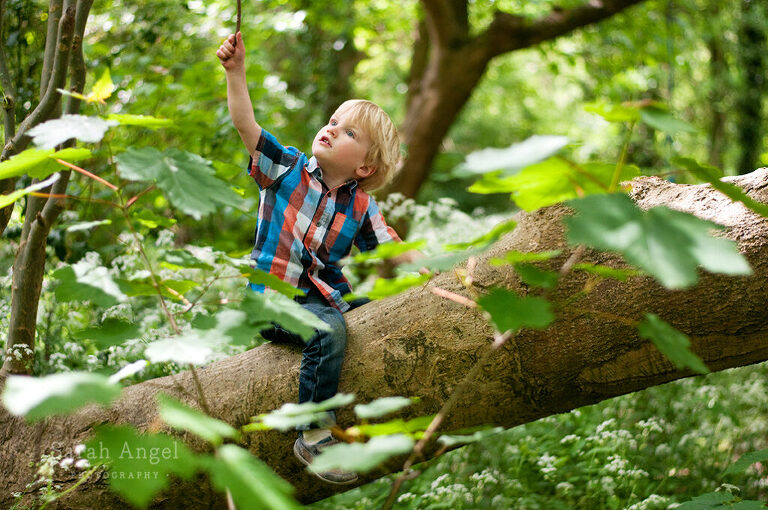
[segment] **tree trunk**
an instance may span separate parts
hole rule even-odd
[[[768,300],[768,222],[705,185],[676,185],[656,177],[634,180],[632,196],[643,208],[664,204],[726,225],[726,237],[735,240],[755,271],[752,277],[734,277],[702,273],[698,287],[670,292],[648,277],[635,277],[625,282],[603,281],[577,305],[560,308],[555,322],[545,331],[522,331],[488,361],[469,394],[463,394],[441,430],[448,431],[487,423],[510,427],[693,374],[677,368],[650,343],[638,338],[635,329],[616,318],[640,319],[646,312],[656,313],[691,338],[693,349],[713,371],[768,360],[768,323],[765,304]],[[415,288],[397,296],[348,312],[349,338],[340,391],[355,393],[360,403],[391,395],[419,396],[420,402],[400,413],[404,419],[436,412],[491,342],[492,330],[480,312],[436,296],[428,289],[433,286],[467,294],[452,271],[437,276],[427,288]],[[9,507],[12,491],[21,491],[35,476],[30,464],[52,450],[64,454],[88,438],[93,425],[106,422],[135,424],[139,429],[160,429],[154,396],[161,391],[185,400],[179,386],[193,393],[193,382],[188,372],[130,386],[110,409],[91,407],[68,417],[52,418],[30,426],[0,410],[0,487],[0,506]],[[239,427],[251,417],[296,400],[300,351],[284,345],[267,344],[199,370],[199,376],[213,415]],[[520,215],[518,228],[498,242],[478,263],[473,276],[477,291],[496,285],[527,292],[509,266],[489,266],[488,259],[513,249],[523,251],[564,250],[552,267],[559,267],[572,251],[564,241],[562,218],[570,213],[563,205]],[[247,435],[245,445],[297,488],[297,498],[307,503],[346,489],[317,482],[290,454],[294,434],[271,431]],[[194,483],[174,483],[151,507],[159,509],[223,508],[222,497],[211,493],[208,484],[199,479]],[[126,508],[125,503],[107,489],[106,477],[92,479],[50,509]],[[768,168],[731,179],[756,199],[768,204]],[[575,275],[564,280],[550,298],[560,302],[583,289],[585,278]],[[582,260],[622,267],[618,256],[587,250]],[[399,468],[395,461],[360,480],[362,484]],[[351,410],[340,410],[339,423],[346,426],[354,422]],[[74,480],[56,480],[65,487]]]
[[[737,168],[737,173],[746,173],[759,164],[762,145],[764,112],[763,111],[763,96],[768,89],[765,78],[766,66],[765,47],[767,32],[765,25],[768,15],[768,7],[765,3],[752,0],[741,0],[741,17],[739,29],[738,57],[743,78],[736,103],[738,115],[738,138],[740,153]]]
[[[430,0],[422,0],[424,20],[414,44],[414,55],[409,80],[408,107],[402,129],[403,141],[408,149],[408,154],[396,179],[384,192],[399,192],[408,197],[414,197],[431,170],[431,165],[446,134],[482,77],[488,64],[494,57],[514,51],[531,47],[544,41],[551,40],[584,26],[606,19],[643,0],[609,0],[598,2],[586,2],[582,5],[571,9],[556,7],[546,16],[532,20],[497,10],[493,21],[484,31],[475,36],[470,34],[466,0],[453,0],[449,2]]]

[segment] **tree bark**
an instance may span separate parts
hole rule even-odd
[[[611,0],[592,2],[570,9],[554,8],[548,15],[536,20],[531,20],[500,11],[496,12],[493,22],[482,32],[474,36],[470,34],[466,0],[439,1],[435,0],[423,0],[425,32],[421,26],[414,47],[414,57],[409,80],[409,94],[406,100],[408,107],[401,131],[404,143],[408,148],[408,154],[396,179],[384,192],[399,192],[408,197],[414,197],[431,170],[432,161],[439,151],[441,142],[482,77],[489,63],[494,57],[514,51],[531,47],[544,41],[551,40],[584,26],[606,19],[644,0]],[[423,40],[426,32],[428,41]]]
[[[647,312],[654,312],[690,337],[693,349],[713,371],[768,360],[768,323],[765,304],[768,299],[768,222],[706,185],[677,185],[655,177],[633,180],[632,196],[643,209],[662,204],[725,225],[725,236],[736,241],[756,274],[742,278],[702,273],[699,285],[688,290],[665,290],[649,277],[634,277],[625,282],[602,280],[583,300],[558,309],[556,321],[546,330],[519,332],[483,369],[470,394],[463,394],[441,430],[448,431],[486,423],[509,427],[694,374],[678,369],[648,342],[638,338],[635,329],[616,318],[640,319]],[[453,272],[438,275],[431,284],[348,312],[349,338],[340,391],[355,393],[359,403],[390,395],[419,396],[421,401],[399,414],[404,418],[436,413],[491,341],[492,330],[480,312],[434,295],[428,288],[433,285],[461,294],[468,294]],[[65,453],[88,438],[95,423],[131,423],[143,430],[161,428],[154,397],[162,391],[183,399],[195,391],[189,372],[129,386],[109,409],[90,407],[68,417],[55,417],[30,426],[0,410],[0,506],[9,507],[12,491],[21,491],[35,476],[31,463],[50,451]],[[289,346],[267,344],[200,369],[198,374],[213,415],[239,427],[251,417],[296,400],[300,351]],[[565,243],[562,218],[571,212],[562,205],[520,215],[518,227],[482,256],[473,274],[477,291],[499,285],[525,293],[531,292],[508,266],[490,266],[487,261],[510,250],[531,251],[562,249],[564,253],[551,264],[558,269],[574,250]],[[296,495],[302,502],[314,501],[346,489],[321,483],[307,474],[290,453],[295,434],[272,431],[247,435],[245,445],[296,487]],[[223,508],[221,496],[212,493],[207,483],[198,479],[195,483],[174,482],[150,508],[163,509]],[[126,504],[108,490],[106,478],[93,478],[50,509],[126,508]],[[757,200],[768,204],[768,168],[731,179]],[[585,279],[579,272],[562,281],[550,298],[559,303],[584,289]],[[582,260],[622,267],[619,256],[587,250]],[[362,484],[399,468],[394,461],[361,479]],[[351,410],[340,410],[339,423],[346,426],[354,422]],[[56,480],[65,487],[75,480]]]

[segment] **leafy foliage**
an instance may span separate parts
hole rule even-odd
[[[521,297],[514,292],[498,288],[494,288],[486,295],[477,300],[478,305],[490,314],[491,321],[499,332],[511,331],[515,332],[524,327],[535,329],[545,329],[554,319],[550,302],[543,298],[527,296]]]
[[[752,273],[749,265],[731,241],[710,235],[710,231],[721,229],[716,224],[699,219],[691,215],[661,207],[655,207],[647,211],[640,210],[626,195],[615,194],[589,197],[569,202],[578,214],[565,220],[568,230],[568,240],[574,244],[582,243],[599,249],[619,252],[632,264],[652,275],[668,288],[684,288],[695,284],[699,280],[696,270],[699,265],[712,272],[736,275],[744,275]]]

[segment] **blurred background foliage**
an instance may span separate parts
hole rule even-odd
[[[455,169],[467,153],[487,147],[505,147],[536,134],[566,135],[575,143],[570,150],[578,161],[617,161],[627,128],[584,110],[588,103],[619,104],[626,101],[659,100],[696,129],[671,136],[644,125],[636,128],[626,157],[646,174],[663,174],[680,181],[690,178],[674,172],[671,157],[682,154],[723,168],[726,174],[745,173],[767,164],[765,43],[768,30],[768,3],[755,0],[648,0],[622,14],[539,46],[495,58],[451,129],[413,207],[419,207],[411,233],[426,238],[471,236],[516,210],[508,195],[479,195],[466,192],[472,180]],[[433,474],[413,483],[401,498],[402,508],[480,508],[501,498],[495,508],[663,508],[737,479],[719,477],[729,455],[765,447],[765,365],[665,386],[522,427],[480,445],[461,450],[432,464]],[[116,179],[112,152],[130,146],[175,147],[202,155],[247,198],[251,215],[227,207],[199,221],[177,214],[161,194],[150,191],[143,206],[178,222],[167,230],[146,228],[140,233],[159,247],[195,245],[239,256],[250,251],[259,192],[243,171],[249,159],[228,117],[224,73],[215,56],[216,47],[235,27],[236,1],[107,0],[95,3],[84,42],[89,75],[86,91],[108,69],[117,88],[107,105],[84,105],[83,114],[131,113],[173,119],[173,127],[157,130],[123,127],[112,130],[85,167],[103,176]],[[340,102],[350,97],[366,97],[384,106],[397,124],[403,121],[413,47],[421,15],[419,2],[271,0],[255,2],[244,0],[242,30],[247,51],[248,80],[257,120],[285,142],[307,150],[316,131]],[[49,239],[49,266],[75,262],[95,251],[105,265],[125,271],[137,263],[130,244],[121,240],[126,221],[114,210],[89,200],[74,200]],[[47,5],[35,0],[6,1],[3,38],[17,95],[16,116],[21,119],[37,103]],[[117,366],[140,355],[129,348],[107,355],[81,346],[69,333],[92,321],[88,310],[72,311],[44,293],[39,316],[39,373],[81,368]],[[559,5],[565,9],[582,1],[469,1],[469,19],[474,34],[489,23],[496,8],[535,18]],[[7,329],[9,270],[20,228],[21,205],[17,203],[14,219],[0,242],[0,329]],[[80,176],[72,178],[71,196],[108,199],[107,192]],[[617,433],[581,446],[592,455],[587,460],[562,441],[565,436],[598,437],[600,429]],[[739,485],[750,498],[766,497],[765,473],[749,473],[751,482]],[[376,497],[355,493],[327,506],[357,508]],[[91,230],[66,230],[66,225],[77,220],[112,220]],[[125,319],[161,322],[148,298],[145,314]],[[638,506],[653,493],[666,494],[664,502],[651,501]],[[609,465],[625,466],[623,479]],[[644,471],[633,479],[627,468]]]

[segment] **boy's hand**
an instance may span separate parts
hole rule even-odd
[[[242,34],[238,31],[237,34],[231,34],[222,44],[217,51],[216,54],[222,65],[227,71],[239,68],[244,67],[245,55],[245,49],[242,40]]]

